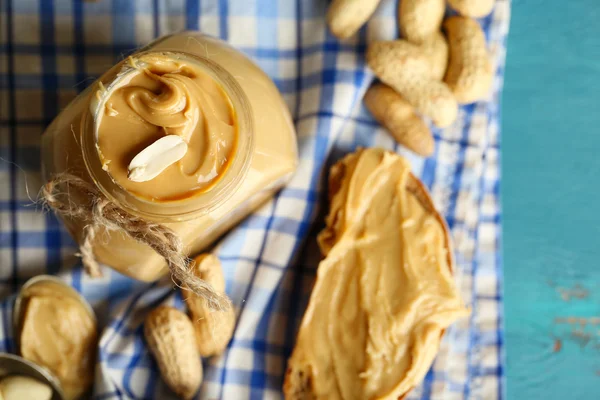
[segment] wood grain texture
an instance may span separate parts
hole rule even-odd
[[[600,9],[597,0],[582,0],[566,4],[557,0],[517,0],[512,3],[511,31],[509,36],[503,107],[503,176],[505,299],[508,399],[598,399],[600,388],[600,266],[600,188],[597,182],[600,175],[600,115],[597,110],[600,99]]]

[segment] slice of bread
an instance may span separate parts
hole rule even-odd
[[[289,400],[300,400],[317,399],[313,387],[313,372],[310,363],[302,358],[303,352],[298,350],[298,346],[295,347],[294,354],[289,361],[283,388],[285,398]],[[417,200],[426,212],[430,214],[443,230],[444,237],[443,241],[446,251],[447,263],[451,273],[453,269],[453,254],[448,226],[443,218],[437,211],[427,190],[421,181],[410,173],[406,183],[407,192]],[[344,229],[341,225],[344,218],[340,213],[344,211],[331,212],[327,217],[327,226],[319,236],[319,243],[325,257],[339,239],[338,233]],[[356,159],[362,150],[350,155],[342,161],[333,166],[330,174],[329,185],[329,196],[331,201],[339,190],[344,190],[340,183],[345,174],[352,174],[356,163]],[[403,399],[413,387],[400,394],[398,398]],[[440,341],[444,333],[442,329],[440,336]]]

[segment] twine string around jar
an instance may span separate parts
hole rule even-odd
[[[41,189],[42,201],[63,217],[80,220],[85,224],[80,246],[80,255],[85,269],[92,276],[101,276],[100,267],[94,256],[92,246],[97,233],[101,229],[108,231],[122,231],[135,240],[150,247],[165,259],[174,280],[181,283],[181,286],[204,298],[212,309],[219,310],[226,310],[231,306],[230,301],[226,294],[217,292],[210,284],[191,273],[190,264],[191,260],[183,252],[183,243],[177,234],[169,228],[161,224],[145,220],[128,212],[104,196],[94,185],[75,175],[68,173],[60,173],[54,175]],[[83,202],[76,202],[72,200],[72,190],[77,191]]]

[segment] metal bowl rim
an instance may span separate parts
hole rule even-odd
[[[34,370],[44,377],[47,383],[51,386],[53,391],[57,393],[61,399],[64,399],[64,394],[61,387],[60,383],[58,379],[52,372],[45,368],[39,365],[20,356],[14,354],[8,353],[0,353],[0,362],[4,359],[8,359],[25,365]],[[0,375],[0,379],[6,376],[11,376],[10,372],[9,374],[1,376]]]

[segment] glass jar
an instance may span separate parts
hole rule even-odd
[[[107,198],[132,214],[165,225],[177,233],[184,243],[187,255],[199,253],[270,197],[289,181],[298,163],[296,136],[290,113],[274,83],[260,68],[244,55],[220,40],[195,32],[183,32],[161,38],[141,49],[137,54],[158,52],[194,63],[219,83],[231,101],[238,123],[238,139],[235,157],[221,179],[209,191],[183,200],[160,202],[148,201],[132,194],[116,184],[102,167],[94,141],[94,118],[101,106],[95,99],[93,88],[98,88],[98,80],[108,89],[119,80],[123,62],[114,66],[70,103],[49,126],[42,136],[42,172],[45,180],[50,180],[55,173],[68,172],[94,184]],[[94,254],[97,260],[131,277],[145,281],[156,280],[168,272],[165,261],[151,249],[120,232],[105,232],[96,235],[93,244]],[[81,242],[85,225],[82,221],[63,218],[66,226],[76,240]],[[72,201],[78,201],[74,195]]]

